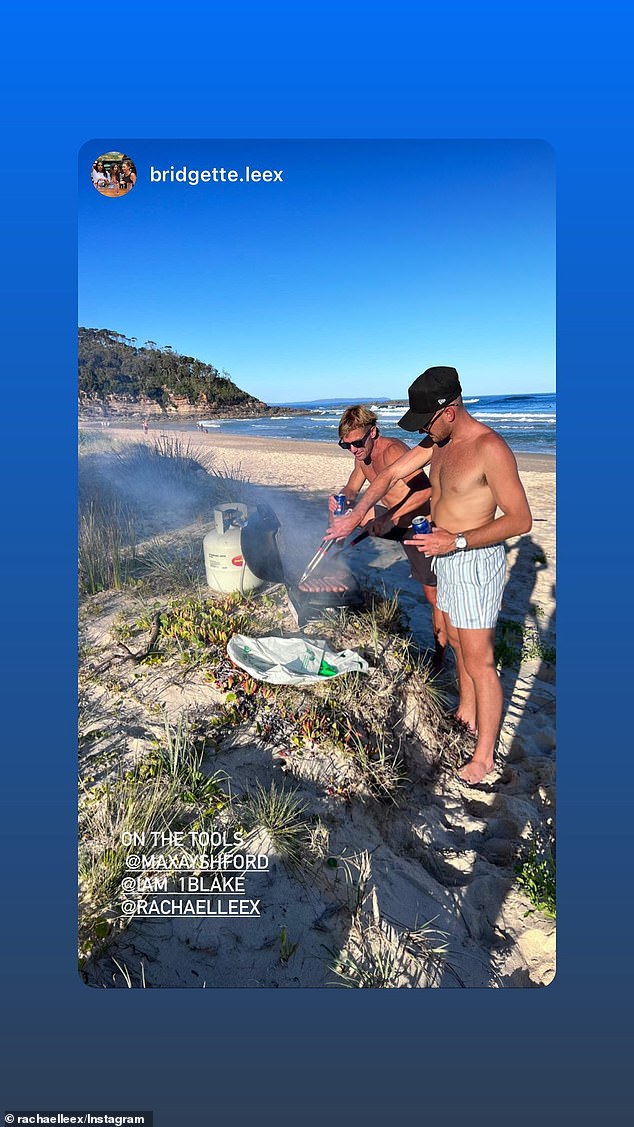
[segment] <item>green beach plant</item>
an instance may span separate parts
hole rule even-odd
[[[132,769],[123,774],[123,779],[131,784],[145,784],[162,777],[176,788],[175,795],[182,804],[197,806],[197,817],[204,818],[216,814],[230,803],[230,795],[222,788],[227,779],[222,771],[207,776],[202,769],[207,742],[199,724],[192,728],[184,715],[173,724],[164,716],[164,733],[162,737],[154,740],[154,745]],[[88,795],[87,801],[93,801],[94,791]]]
[[[298,943],[291,943],[288,938],[286,928],[283,926],[280,931],[279,944],[279,953],[280,963],[283,965],[287,965],[290,959],[298,947]]]
[[[536,842],[532,841],[526,856],[518,862],[515,869],[518,883],[534,907],[527,914],[531,911],[537,910],[552,918],[556,918],[556,871],[555,858],[549,849],[539,850]]]
[[[192,485],[201,481],[201,470],[204,475],[210,470],[212,463],[211,456],[177,434],[164,433],[156,436],[152,442],[133,443],[115,451],[115,472],[118,479],[142,483],[148,482],[157,487],[169,485],[174,486]]]
[[[242,468],[241,464],[233,465],[225,460],[214,457],[212,461],[207,464],[211,494],[214,504],[237,502],[247,503],[249,498],[251,483],[249,476]],[[211,514],[204,513],[211,518]]]
[[[253,792],[248,792],[243,819],[246,829],[252,831],[264,830],[269,836],[273,846],[283,859],[292,865],[299,866],[307,849],[310,838],[308,822],[303,818],[306,808],[305,803],[297,797],[297,788],[287,790],[272,781],[267,791],[258,781]]]
[[[555,646],[544,641],[536,625],[530,623],[525,624],[506,618],[499,618],[497,623],[494,655],[497,667],[502,668],[518,666],[524,660],[536,659],[552,664],[556,659],[556,651]]]
[[[446,936],[428,923],[417,929],[398,929],[383,919],[366,922],[359,913],[353,920],[345,950],[338,952],[326,948],[331,959],[330,967],[337,979],[331,984],[351,988],[388,988],[432,986],[439,981],[447,949]]]
[[[149,834],[169,830],[175,822],[179,801],[176,784],[162,776],[147,780],[137,770],[118,774],[103,785],[92,789],[82,788],[79,823],[79,924],[80,954],[84,957],[110,937],[113,926],[122,924],[118,907],[121,897],[121,882],[126,873],[128,848],[125,844],[125,834]]]
[[[375,746],[371,748],[361,741],[355,740],[351,747],[370,790],[377,799],[397,804],[397,793],[404,785],[406,777],[400,745],[395,746],[382,735],[376,742]]]
[[[104,590],[121,589],[132,576],[136,560],[135,525],[132,513],[128,507],[115,503],[99,504],[92,501],[79,513],[78,557],[79,584],[80,594],[92,595]]]
[[[204,754],[204,743],[200,744],[194,738],[184,717],[180,717],[175,725],[171,725],[166,716],[164,723],[164,736],[160,746],[161,759],[167,772],[173,779],[188,780],[192,774],[199,771]]]
[[[184,550],[177,550],[167,545],[158,537],[154,537],[139,556],[139,576],[151,585],[155,593],[157,589],[177,591],[199,592],[202,578],[201,572],[202,556],[199,544],[190,543]]]
[[[357,917],[363,905],[371,875],[371,856],[369,850],[363,850],[359,853],[347,855],[344,851],[341,855],[329,857],[325,861],[326,867],[335,871],[335,878],[338,882],[341,873],[345,888],[347,906],[353,918]]]
[[[251,480],[239,464],[235,466],[217,458],[214,452],[176,434],[162,433],[151,442],[131,443],[115,450],[112,477],[115,483],[128,494],[144,497],[163,496],[169,501],[175,498],[187,499],[199,516],[211,522],[213,505],[247,500]]]

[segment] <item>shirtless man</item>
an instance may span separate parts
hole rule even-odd
[[[428,435],[419,444],[381,472],[349,513],[333,520],[333,527],[325,535],[330,539],[349,535],[361,522],[369,509],[398,483],[430,463],[432,532],[406,542],[428,557],[435,557],[437,577],[437,606],[443,612],[450,644],[455,653],[459,691],[459,704],[456,716],[477,735],[473,757],[458,773],[469,784],[479,783],[491,770],[502,715],[502,692],[494,661],[494,634],[505,578],[505,539],[531,531],[532,517],[512,452],[500,436],[468,414],[463,404],[461,386],[455,368],[435,367],[426,370],[408,389],[410,409],[399,422],[400,427]]]
[[[440,671],[448,639],[443,614],[436,607],[436,576],[429,559],[419,552],[416,546],[406,546],[406,537],[414,515],[430,515],[431,484],[424,471],[418,470],[397,481],[381,494],[384,507],[377,512],[372,505],[365,513],[360,523],[366,526],[371,535],[403,543],[414,577],[420,584],[432,610],[432,623],[435,640],[434,670]],[[339,425],[339,446],[353,453],[355,466],[346,484],[339,492],[344,494],[348,503],[354,501],[365,482],[373,483],[379,474],[395,464],[410,449],[400,439],[383,437],[378,430],[376,414],[363,405],[349,407],[343,412]],[[334,495],[329,498],[329,509],[333,517],[336,504]]]

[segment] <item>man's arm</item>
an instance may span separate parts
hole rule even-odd
[[[419,513],[431,495],[431,487],[412,489],[412,484],[419,476],[418,470],[415,474],[410,474],[403,478],[400,488],[403,494],[400,500],[392,504],[386,514],[393,523],[407,515]],[[404,456],[397,445],[395,445],[387,450],[385,457],[385,469],[393,465]],[[397,487],[397,497],[399,491]]]
[[[358,494],[366,479],[360,466],[355,464],[352,472],[345,486],[339,492],[344,494],[347,502],[352,503]],[[328,501],[329,512],[333,515],[337,504],[334,499],[334,495],[330,495]]]
[[[455,534],[461,532],[466,538],[468,548],[477,548],[489,546],[530,531],[532,526],[532,516],[523,486],[520,480],[514,455],[503,440],[495,435],[488,437],[482,445],[482,463],[487,482],[501,515],[475,529],[464,528],[452,530],[434,528],[432,532],[414,541],[404,541],[423,550],[426,556],[443,555],[455,550]]]
[[[369,510],[398,482],[411,475],[430,462],[434,447],[431,439],[426,439],[421,443],[410,450],[391,465],[387,467],[375,478],[350,512],[333,520],[333,525],[325,534],[325,539],[338,539],[346,537],[359,525]]]
[[[341,491],[346,497],[347,501],[351,503],[354,501],[366,480],[365,476],[360,466],[355,463],[354,467],[346,484]]]
[[[502,514],[478,529],[464,531],[469,547],[484,547],[515,536],[528,533],[532,527],[532,516],[523,485],[519,477],[516,459],[506,443],[495,436],[495,442],[489,437],[484,445],[484,470],[488,484],[498,507]]]

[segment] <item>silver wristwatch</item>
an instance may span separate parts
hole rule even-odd
[[[464,550],[468,547],[466,536],[462,533],[457,533],[455,539],[455,550]]]

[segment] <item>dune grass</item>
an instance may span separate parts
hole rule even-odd
[[[212,471],[213,461],[211,454],[194,446],[189,439],[184,439],[177,434],[161,434],[154,437],[152,441],[128,444],[114,450],[113,476],[121,479],[150,481],[156,486],[172,485],[179,486],[191,484],[201,473],[208,473]]]
[[[91,595],[107,589],[121,590],[133,575],[136,561],[136,537],[134,515],[130,508],[115,501],[104,500],[90,500],[79,513],[78,546],[79,593]]]
[[[80,957],[86,958],[99,943],[103,943],[120,922],[121,882],[126,874],[128,848],[124,843],[124,834],[149,834],[168,830],[173,823],[178,801],[178,783],[163,776],[147,779],[139,771],[126,772],[119,771],[103,786],[84,791],[81,797],[79,828],[79,941]]]
[[[157,533],[142,552],[138,551],[139,529],[157,509],[184,521],[211,514],[212,505],[243,498],[249,487],[248,478],[241,469],[216,460],[212,454],[178,435],[161,433],[151,441],[120,444],[104,437],[80,434],[78,487],[79,503],[79,589],[83,596],[110,589],[119,590],[138,577],[167,589],[195,589],[202,579],[202,549],[197,545],[176,548]]]
[[[446,937],[430,924],[414,929],[399,929],[384,919],[366,919],[358,912],[352,922],[345,948],[338,953],[326,948],[331,958],[330,968],[335,975],[334,985],[356,989],[417,988],[435,985],[439,981],[447,949]]]
[[[297,788],[287,789],[272,781],[268,790],[257,783],[253,791],[249,791],[242,818],[246,829],[251,832],[266,831],[274,848],[284,860],[295,866],[299,866],[306,854],[309,840],[309,826],[303,816],[306,810],[306,804],[297,797]]]

